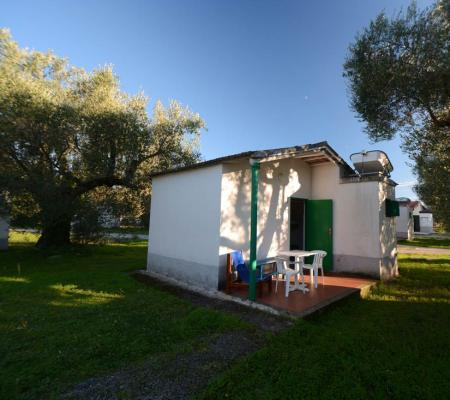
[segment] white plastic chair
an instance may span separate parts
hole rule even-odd
[[[320,250],[314,250],[315,254],[314,255],[313,263],[311,264],[303,264],[302,268],[310,270],[310,272],[311,286],[314,281],[314,287],[317,288],[318,286],[318,273],[319,269],[321,270],[322,280],[322,285],[324,285],[324,279],[323,260],[324,258],[327,254],[327,252]],[[314,273],[314,277],[313,279],[313,275]]]
[[[287,259],[276,257],[277,273],[277,277],[276,282],[275,293],[277,293],[278,282],[279,280],[279,275],[282,275],[284,277],[285,285],[285,297],[289,297],[290,287],[290,283],[291,277],[296,275],[301,274],[302,278],[302,284],[304,287],[304,277],[301,268],[297,270],[290,268],[289,264],[293,265],[295,262],[291,262]]]

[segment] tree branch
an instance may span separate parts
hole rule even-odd
[[[105,176],[103,177],[99,177],[88,180],[80,183],[73,191],[75,195],[80,195],[85,193],[97,187],[104,186],[110,187],[118,185],[120,186],[133,187],[128,179],[121,178],[113,176]]]
[[[450,119],[438,119],[429,105],[426,105],[425,107],[434,125],[438,127],[450,127]]]
[[[18,157],[15,153],[14,150],[10,150],[7,154],[9,154],[9,155],[23,171],[26,174],[30,177],[31,177],[30,171],[25,165]]]

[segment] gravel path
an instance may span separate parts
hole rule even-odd
[[[204,338],[197,343],[195,351],[187,353],[180,352],[175,355],[171,354],[158,354],[141,363],[124,368],[106,376],[92,378],[75,386],[61,397],[65,400],[121,400],[125,399],[142,400],[188,399],[203,389],[210,380],[228,368],[238,359],[261,348],[265,343],[268,332],[275,333],[292,325],[292,320],[275,316],[234,303],[205,297],[198,294],[168,284],[147,276],[136,274],[135,278],[144,283],[172,293],[177,296],[190,301],[193,305],[211,308],[233,314],[253,325],[256,329],[241,330]]]
[[[254,341],[252,336],[247,336],[240,332],[234,332],[218,336],[203,348],[191,353],[167,356],[163,354],[151,358],[143,363],[100,378],[92,378],[78,385],[62,398],[68,400],[121,400],[125,399],[146,400],[187,399],[207,385],[210,379],[224,370],[237,358],[256,350],[260,344]]]
[[[450,254],[450,249],[437,248],[427,247],[419,247],[404,245],[397,245],[399,253],[408,254],[437,254],[435,255],[444,254]]]

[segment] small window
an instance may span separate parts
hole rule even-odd
[[[386,217],[398,217],[400,214],[399,202],[395,200],[387,199],[385,201]]]

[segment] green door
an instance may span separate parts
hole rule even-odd
[[[305,237],[305,244],[306,250],[323,250],[327,252],[327,256],[324,258],[323,269],[330,271],[333,265],[332,243],[333,221],[333,217],[332,200],[325,199],[327,200],[306,200]]]

